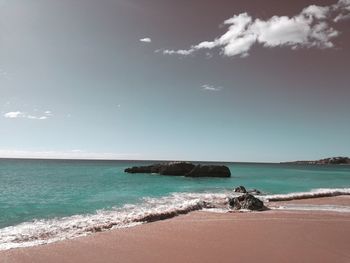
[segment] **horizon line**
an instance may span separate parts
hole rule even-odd
[[[281,161],[276,162],[268,161],[231,161],[209,160],[189,160],[161,159],[121,159],[99,158],[71,158],[49,157],[0,157],[0,160],[51,160],[74,161],[129,161],[138,162],[136,161],[143,162],[141,161],[152,162],[194,162],[217,163],[239,163],[272,164],[282,164],[294,162],[301,162],[316,161],[324,159],[332,158],[343,157],[343,156],[336,156],[332,157],[327,157],[319,159],[313,160],[303,160]],[[346,159],[347,157],[344,156]]]
[[[162,159],[111,159],[105,158],[107,159],[101,158],[73,158],[45,157],[0,157],[0,160],[6,159],[7,160],[57,160],[78,161],[136,161],[144,161],[165,162],[194,162],[223,163],[256,163],[277,164],[286,162],[287,161],[279,162],[274,162],[252,161],[232,161],[206,160],[190,160]]]

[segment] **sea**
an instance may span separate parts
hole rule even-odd
[[[116,228],[129,227],[197,210],[220,212],[228,210],[227,199],[238,194],[232,190],[241,184],[248,189],[257,189],[263,193],[257,197],[266,202],[278,200],[338,194],[350,194],[350,165],[312,165],[253,163],[222,163],[231,169],[231,178],[190,178],[179,176],[165,176],[153,174],[129,174],[124,172],[125,168],[142,165],[148,165],[159,162],[149,161],[68,160],[11,159],[0,159],[0,250],[44,244],[91,234],[92,233]],[[327,206],[319,208],[327,211],[350,212],[349,208],[336,206]],[[304,206],[300,210],[317,210],[317,208]]]

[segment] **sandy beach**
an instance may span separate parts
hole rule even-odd
[[[216,213],[199,211],[176,217],[172,219],[150,223],[130,228],[113,230],[88,236],[40,246],[0,251],[0,263],[53,262],[215,262],[308,262],[334,262],[341,263],[350,262],[350,213],[285,211],[270,210],[263,212],[239,213]],[[324,198],[290,201],[289,204],[295,203],[350,206],[350,196],[340,196],[338,197]]]

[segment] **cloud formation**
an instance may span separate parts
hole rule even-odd
[[[223,87],[218,86],[218,87],[211,85],[205,84],[201,86],[202,90],[207,91],[219,91],[223,89]]]
[[[3,115],[5,118],[18,118],[23,117],[24,113],[20,112],[21,111],[17,111],[15,112],[8,112]]]
[[[151,38],[147,37],[145,38],[139,39],[140,42],[151,43],[152,42]]]
[[[248,56],[250,50],[254,44],[259,44],[265,47],[270,47],[285,46],[294,49],[301,47],[313,48],[330,48],[334,47],[332,40],[339,35],[339,32],[331,26],[331,23],[336,23],[345,19],[350,18],[350,0],[339,0],[336,4],[329,6],[323,6],[311,5],[305,8],[298,14],[292,17],[284,16],[274,16],[269,19],[265,20],[257,18],[255,19],[247,13],[242,13],[234,16],[224,21],[224,25],[228,26],[227,32],[212,41],[204,41],[192,46],[188,49],[172,50],[163,50],[163,54],[173,55],[174,54],[187,56],[199,50],[210,50],[216,48],[220,48],[223,55],[232,57],[237,56],[243,57]]]
[[[18,111],[14,111],[12,112],[8,112],[3,115],[6,118],[13,119],[20,118],[24,118],[36,120],[45,120],[53,116],[51,111],[45,111],[43,115],[40,116],[28,114],[24,112]]]
[[[350,19],[350,0],[341,0],[335,5],[337,6],[337,10],[339,10],[339,14],[335,17],[333,21],[337,23],[338,22],[344,20]]]

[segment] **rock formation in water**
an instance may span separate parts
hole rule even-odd
[[[231,177],[231,172],[227,166],[215,165],[195,165],[191,163],[185,162],[169,162],[171,163],[148,165],[150,166],[137,166],[125,169],[124,171],[127,173],[157,173],[163,175],[181,176],[190,177]]]
[[[235,210],[246,209],[251,210],[255,210],[260,211],[266,209],[263,202],[259,199],[248,193],[245,194],[238,197],[229,198],[228,202],[230,207],[231,208]]]

